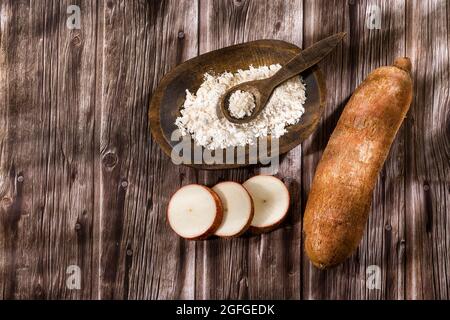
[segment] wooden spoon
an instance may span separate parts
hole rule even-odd
[[[299,74],[305,70],[316,64],[331,52],[339,44],[346,34],[344,31],[326,38],[316,43],[303,51],[292,59],[276,73],[271,77],[265,79],[245,82],[237,85],[227,90],[225,94],[219,100],[220,113],[218,109],[218,117],[222,115],[231,122],[239,124],[248,123],[257,117],[265,107],[274,89],[283,82]],[[251,115],[241,118],[236,118],[231,115],[228,107],[230,96],[237,90],[251,93],[254,99],[255,105]]]

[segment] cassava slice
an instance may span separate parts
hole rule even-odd
[[[180,188],[172,197],[168,205],[167,214],[168,221],[172,229],[180,236],[187,239],[196,240],[204,239],[213,234],[219,226],[222,220],[223,214],[222,205],[218,196],[214,191],[207,187],[195,184],[191,184]]]
[[[372,195],[379,171],[382,167],[397,132],[409,108],[412,98],[411,61],[407,58],[397,58],[393,66],[382,67],[374,70],[356,90],[344,109],[336,127],[330,138],[316,171],[307,203],[304,216],[305,250],[313,264],[320,268],[327,268],[341,263],[355,251],[362,238],[371,204]]]
[[[257,233],[270,231],[279,226],[286,216],[289,208],[290,198],[288,190],[282,181],[275,177],[267,175],[259,175],[251,178],[244,182],[243,186],[245,187],[252,197],[254,206],[254,216],[250,226],[250,231]]]
[[[253,202],[248,192],[241,184],[231,181],[227,181],[216,184],[212,189],[217,193],[222,203],[223,211],[223,217],[222,222],[218,229],[216,230],[215,235],[226,238],[237,237],[246,231],[250,225],[253,217]]]

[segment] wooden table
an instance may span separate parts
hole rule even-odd
[[[226,0],[158,1],[48,1],[0,0],[0,298],[122,299],[170,299],[177,298],[216,299],[265,298],[288,299],[397,299],[450,298],[450,123],[450,52],[450,1],[313,0],[267,1]],[[237,43],[264,38],[282,39],[304,47],[340,30],[348,33],[345,43],[321,64],[328,85],[328,99],[325,114],[317,131],[305,142],[283,158],[279,175],[289,188],[292,196],[291,210],[286,225],[270,234],[229,240],[191,242],[180,239],[167,227],[165,212],[170,195],[181,186],[193,182],[211,184],[228,179],[241,182],[259,172],[258,167],[215,172],[201,171],[174,165],[152,140],[148,127],[147,112],[152,93],[165,73],[181,62],[202,53]],[[366,233],[356,254],[344,264],[332,270],[320,271],[312,267],[302,249],[302,214],[316,166],[344,106],[352,92],[371,70],[405,54],[413,60],[414,101],[379,177]],[[381,8],[381,29],[369,29],[365,23],[372,4]],[[381,289],[370,289],[367,284],[367,267],[377,265],[381,273]],[[81,10],[81,29],[69,29],[66,24],[73,11],[66,12],[69,5],[78,5]],[[77,271],[68,266],[78,266],[81,273],[80,290],[66,282]]]

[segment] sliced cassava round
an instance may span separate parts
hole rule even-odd
[[[219,226],[222,220],[223,214],[222,204],[219,197],[214,191],[207,187],[195,184],[191,184],[180,188],[172,197],[168,205],[167,214],[168,221],[172,229],[180,236],[187,239],[196,240],[204,239],[213,234]]]
[[[275,177],[267,175],[259,175],[251,178],[244,182],[243,185],[250,194],[253,200],[254,208],[254,216],[250,225],[250,230],[255,233],[266,232],[272,230],[281,224],[288,212],[290,201],[289,191],[288,190],[282,181]]]
[[[226,238],[236,237],[244,233],[249,227],[254,215],[253,204],[252,198],[244,187],[238,183],[230,181],[227,181],[216,184],[212,189],[217,193],[222,203],[223,211],[223,217],[222,222],[217,230],[216,229],[215,235]]]
[[[380,67],[369,74],[356,90],[345,107],[335,129],[330,138],[316,170],[306,206],[304,218],[305,248],[307,254],[314,265],[322,269],[337,265],[354,253],[360,242],[365,228],[371,204],[373,190],[379,173],[388,154],[392,143],[412,102],[413,87],[411,76],[411,61],[407,58],[397,58],[393,66]]]

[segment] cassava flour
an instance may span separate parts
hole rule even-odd
[[[244,124],[235,124],[217,116],[217,109],[220,97],[231,87],[243,82],[268,78],[277,72],[282,66],[277,65],[263,66],[256,68],[250,66],[248,70],[239,70],[235,73],[226,72],[217,76],[208,73],[204,74],[204,81],[194,95],[186,89],[186,100],[181,111],[181,116],[177,118],[175,123],[183,136],[190,134],[196,144],[211,149],[221,149],[229,147],[242,146],[255,143],[258,137],[270,136],[278,138],[287,132],[286,127],[297,123],[304,112],[304,105],[306,99],[304,83],[300,77],[295,77],[287,81],[276,88],[264,110],[251,122]],[[239,117],[250,115],[254,107],[244,95],[236,98],[235,104],[230,100],[230,112],[232,116]]]
[[[231,95],[229,99],[229,104],[228,108],[231,116],[235,118],[242,118],[246,116],[251,116],[252,112],[255,107],[255,103],[254,99],[253,94],[240,90],[235,90]]]

